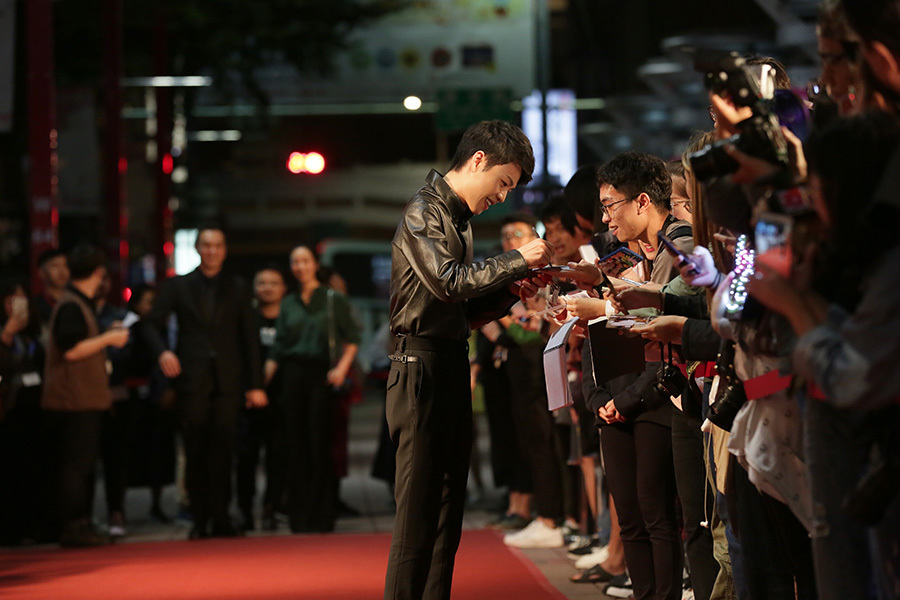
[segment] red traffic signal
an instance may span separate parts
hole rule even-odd
[[[287,168],[291,173],[298,174],[303,173],[318,174],[324,171],[325,167],[325,159],[320,153],[316,152],[303,153],[299,152],[292,152],[289,156],[286,164]]]

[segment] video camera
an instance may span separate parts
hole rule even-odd
[[[788,90],[775,90],[775,70],[768,64],[749,65],[747,60],[735,52],[706,51],[698,53],[694,66],[696,70],[705,73],[705,85],[708,90],[731,101],[737,107],[749,107],[753,115],[737,124],[738,133],[729,138],[718,141],[688,155],[692,170],[700,181],[706,181],[714,177],[729,174],[738,169],[738,163],[726,154],[723,147],[727,144],[731,144],[744,153],[783,167],[788,167],[788,146],[781,129],[782,124],[791,129],[802,126],[803,132],[794,131],[801,139],[805,138],[808,116],[806,107],[798,97]]]

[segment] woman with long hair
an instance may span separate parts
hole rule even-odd
[[[266,364],[267,380],[280,366],[282,379],[281,401],[286,410],[289,460],[288,487],[288,511],[291,530],[296,533],[333,531],[337,504],[333,450],[334,425],[338,394],[345,383],[358,349],[359,330],[351,315],[350,306],[345,297],[324,285],[318,280],[319,260],[312,248],[298,245],[290,254],[291,271],[299,283],[299,289],[283,298],[276,326],[276,340]]]

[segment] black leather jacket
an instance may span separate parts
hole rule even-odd
[[[519,251],[512,251],[472,264],[472,232],[467,221],[473,214],[437,171],[431,170],[425,184],[412,198],[406,207],[393,239],[390,306],[390,327],[393,334],[461,341],[469,337],[471,329],[505,314],[518,298],[507,290],[508,284],[524,277],[529,268]]]

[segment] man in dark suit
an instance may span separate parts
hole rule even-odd
[[[252,309],[250,288],[239,279],[221,272],[228,251],[225,236],[219,227],[207,227],[199,231],[196,246],[202,263],[194,272],[170,279],[163,287],[155,303],[149,319],[153,325],[148,336],[163,373],[173,380],[177,395],[177,406],[184,437],[186,460],[186,482],[194,524],[190,534],[191,539],[213,536],[232,536],[237,534],[228,514],[231,490],[231,474],[237,418],[243,391],[246,407],[261,407],[268,403],[263,388],[261,362],[255,316]],[[171,314],[177,320],[177,342],[173,352],[167,343],[166,327]]]

